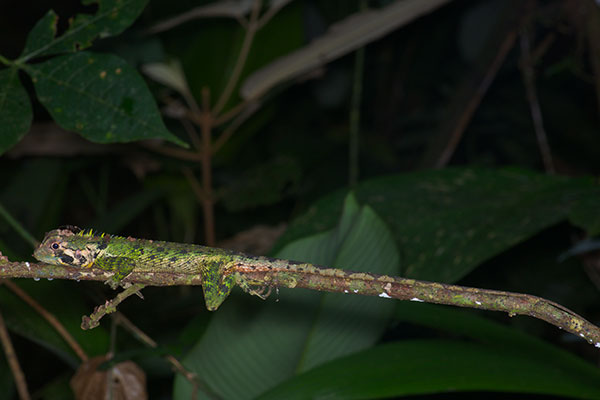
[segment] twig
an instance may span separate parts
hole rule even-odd
[[[204,393],[213,399],[218,399],[221,397],[213,392],[207,384],[198,378],[196,374],[186,369],[180,361],[172,355],[168,354],[164,356],[168,362],[172,365],[174,369],[184,377],[193,387],[193,391],[196,392],[200,387]],[[123,314],[117,311],[114,316],[115,321],[148,346],[152,348],[157,348],[158,344],[144,332],[135,325]]]
[[[17,220],[13,218],[11,214],[7,211],[0,202],[0,216],[4,218],[4,219],[17,233],[21,235],[21,237],[32,245],[32,247],[36,247],[39,243]]]
[[[82,361],[87,361],[88,357],[86,353],[72,336],[54,315],[47,310],[18,286],[9,280],[3,280],[2,283],[38,313],[62,336],[65,341],[72,349]]]
[[[104,305],[98,306],[91,315],[82,317],[81,329],[88,330],[97,327],[101,318],[107,314],[113,313],[117,311],[115,307],[128,297],[134,294],[138,294],[138,292],[146,286],[145,284],[135,283],[121,292],[113,299],[109,301],[107,300]]]
[[[536,137],[546,172],[554,175],[555,171],[551,152],[543,122],[542,114],[535,87],[535,79],[530,47],[529,33],[524,28],[520,35],[521,61],[521,68],[523,80],[526,91],[532,119],[534,126]]]
[[[231,75],[213,110],[212,111],[213,115],[218,115],[222,110],[228,101],[239,80],[240,75],[246,62],[248,54],[258,28],[257,22],[262,2],[261,0],[254,0],[248,24],[242,45]]]
[[[183,173],[191,187],[196,197],[199,202],[204,202],[205,196],[206,196],[200,184],[194,175],[191,169],[187,167],[182,168]]]
[[[215,230],[214,205],[213,200],[212,175],[212,143],[213,115],[210,111],[210,93],[207,87],[202,89],[202,107],[204,112],[200,121],[202,144],[201,143],[202,159],[202,184],[204,195],[202,199],[205,235],[205,242],[208,246],[212,246],[216,243]]]
[[[231,137],[239,127],[242,124],[260,108],[260,104],[257,102],[244,103],[247,105],[240,114],[237,115],[237,116],[218,138],[215,142],[213,149],[213,154],[215,154]]]
[[[171,147],[162,145],[158,145],[153,143],[147,142],[139,142],[142,146],[152,151],[182,160],[189,161],[198,162],[202,160],[202,155],[195,152],[179,148]]]
[[[509,51],[513,48],[517,35],[517,31],[511,31],[506,36],[499,48],[493,61],[487,70],[485,75],[481,80],[477,89],[464,109],[453,129],[450,134],[450,138],[448,142],[435,164],[435,168],[440,168],[446,165],[450,160],[461,139],[464,132],[487,91],[494,80]]]
[[[276,5],[272,5],[264,14],[257,23],[257,30],[259,30],[265,26],[280,10],[293,0],[282,0],[275,2],[270,2]]]
[[[7,360],[11,369],[20,399],[23,400],[27,400],[31,399],[27,386],[26,380],[23,372],[21,368],[9,335],[2,313],[0,311],[0,340]]]
[[[365,47],[363,46],[356,51],[355,56],[355,61],[353,77],[353,83],[349,122],[349,181],[350,188],[355,186],[358,181],[359,173],[359,151],[360,129],[360,120],[362,93],[365,52]],[[360,11],[365,11],[367,7],[366,2],[362,0],[360,4]]]

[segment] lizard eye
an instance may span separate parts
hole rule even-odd
[[[52,243],[51,246],[51,248],[55,250],[59,248],[59,244],[55,242],[56,243]]]

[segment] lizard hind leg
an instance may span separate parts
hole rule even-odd
[[[209,311],[215,311],[223,302],[231,292],[235,284],[235,278],[230,275],[223,275],[217,269],[208,268],[203,274],[203,280],[202,284],[206,306]]]

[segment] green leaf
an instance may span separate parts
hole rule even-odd
[[[399,321],[425,326],[458,337],[470,338],[487,346],[492,346],[521,353],[529,358],[544,363],[555,363],[574,371],[579,371],[584,375],[591,370],[597,370],[586,362],[570,353],[535,337],[531,336],[516,328],[510,327],[480,316],[470,310],[466,310],[445,306],[422,303],[399,302],[395,310],[395,314]]]
[[[311,370],[288,381],[262,396],[258,399],[304,399],[308,398],[351,399],[376,398],[463,391],[487,391],[531,393],[580,398],[598,398],[600,394],[600,371],[590,365],[584,370],[571,370],[569,365],[564,365],[560,362],[541,362],[521,352],[499,347],[448,340],[408,340],[378,346],[331,362]]]
[[[92,45],[92,41],[97,37],[105,37],[119,34],[132,24],[146,6],[148,0],[83,0],[82,4],[98,4],[98,10],[96,14],[77,14],[70,22],[68,29],[61,35],[56,38],[56,29],[58,17],[53,10],[48,11],[45,16],[41,18],[28,35],[27,41],[21,57],[24,61],[37,57],[82,50]]]
[[[183,146],[188,146],[167,130],[161,118],[156,105],[145,83],[138,73],[119,57],[112,55],[81,52],[76,54],[56,57],[42,63],[24,67],[32,77],[39,99],[59,125],[66,129],[78,132],[87,139],[101,143],[127,142],[155,138],[165,139]]]
[[[354,191],[359,201],[370,205],[388,224],[403,255],[403,275],[420,279],[450,282],[458,280],[481,263],[550,226],[570,216],[581,226],[596,232],[600,218],[600,207],[595,206],[600,195],[600,187],[589,179],[577,179],[555,176],[548,176],[523,170],[499,169],[450,168],[442,170],[423,171],[377,178],[361,182]],[[339,191],[320,200],[289,227],[276,248],[316,230],[330,229],[334,225],[346,191]]]
[[[19,80],[18,75],[18,70],[14,68],[0,70],[0,121],[3,121],[0,125],[0,154],[2,154],[18,142],[30,128],[32,120],[32,109],[26,92]]]
[[[232,399],[252,398],[295,374],[340,356],[355,352],[370,346],[378,340],[393,311],[394,303],[385,299],[339,294],[321,294],[309,291],[281,289],[276,302],[261,303],[258,298],[236,297],[228,300],[214,316],[205,334],[184,360],[187,367],[211,384],[213,389],[225,398]],[[327,265],[334,265],[351,262],[359,270],[393,274],[397,273],[399,257],[389,231],[369,207],[360,207],[350,195],[346,200],[343,215],[335,229],[292,243],[277,256]],[[188,398],[191,389],[186,381],[177,377],[175,389],[175,398]]]

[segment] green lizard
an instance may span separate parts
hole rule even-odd
[[[580,336],[600,347],[600,330],[578,315],[558,304],[533,295],[466,287],[322,267],[306,263],[263,257],[257,257],[221,249],[202,246],[122,237],[69,226],[50,231],[34,253],[34,257],[45,263],[80,268],[98,268],[112,273],[111,279],[107,282],[114,288],[128,285],[127,278],[131,273],[166,274],[178,274],[200,278],[207,308],[212,311],[218,308],[236,285],[249,293],[266,299],[272,287],[305,288],[326,291],[358,294],[500,311],[506,312],[510,315],[522,314],[539,318]]]

